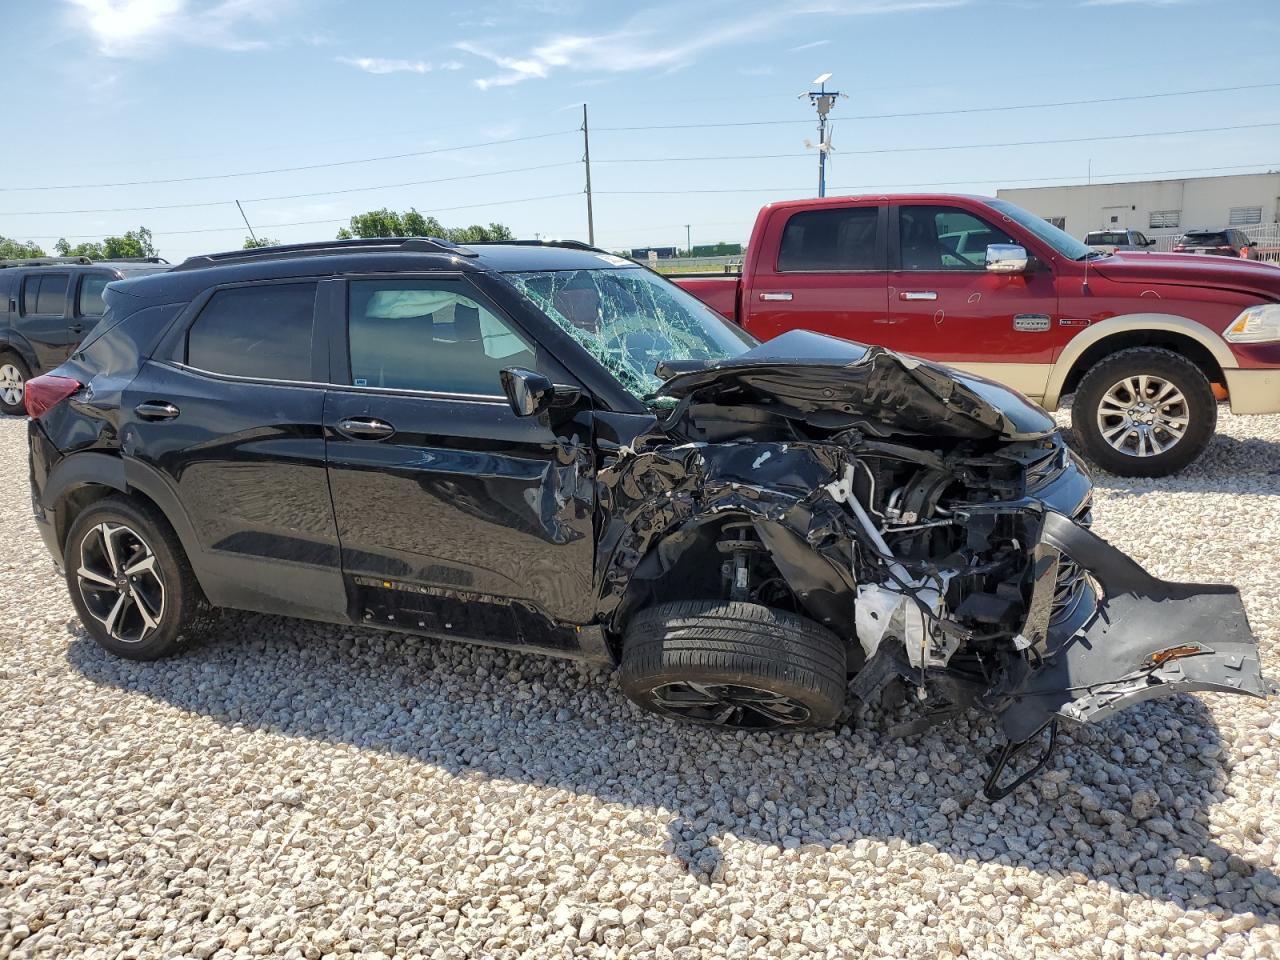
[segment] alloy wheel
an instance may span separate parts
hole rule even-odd
[[[1111,386],[1102,396],[1097,412],[1097,425],[1102,438],[1115,450],[1128,456],[1145,458],[1163,454],[1176,445],[1185,435],[1189,422],[1189,404],[1182,391],[1170,381],[1156,375],[1135,375],[1127,377]]]
[[[16,406],[22,403],[24,387],[24,380],[21,372],[13,363],[4,363],[0,368],[0,399],[7,405]]]
[[[76,572],[79,588],[85,607],[113,639],[125,643],[139,643],[157,629],[164,614],[165,590],[154,552],[138,533],[124,524],[104,522],[89,529],[80,544],[80,564]]]
[[[804,704],[784,695],[750,686],[731,684],[707,684],[682,681],[663,684],[652,691],[653,705],[663,712],[683,719],[745,729],[765,729],[803,724],[810,719],[810,708]]]

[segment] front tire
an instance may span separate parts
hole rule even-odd
[[[623,693],[646,710],[682,720],[751,730],[831,726],[844,708],[847,664],[844,641],[822,626],[795,614],[751,603],[731,601],[682,601],[658,605],[637,614],[625,632],[619,676]]]
[[[119,657],[136,660],[154,660],[174,653],[188,638],[205,605],[197,582],[172,527],[152,507],[120,497],[111,497],[88,506],[73,522],[64,546],[67,584],[75,607],[88,633],[100,646]]]
[[[0,412],[9,415],[25,415],[24,399],[25,385],[30,378],[30,370],[22,359],[12,354],[0,355]]]
[[[1079,384],[1072,407],[1072,426],[1086,459],[1114,474],[1133,477],[1161,477],[1174,474],[1199,457],[1211,440],[1216,426],[1217,402],[1207,377],[1190,360],[1172,351],[1153,347],[1138,347],[1119,351],[1090,368]]]

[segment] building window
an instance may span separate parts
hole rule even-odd
[[[1238,207],[1230,209],[1228,222],[1230,226],[1242,226],[1260,224],[1262,220],[1262,209],[1259,205],[1251,207]]]
[[[1065,217],[1045,217],[1044,219],[1053,226],[1059,229],[1065,229],[1066,219]]]
[[[1149,215],[1149,229],[1172,228],[1180,228],[1180,210],[1161,210],[1159,211],[1151,211]]]

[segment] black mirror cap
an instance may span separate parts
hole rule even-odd
[[[550,379],[544,375],[524,368],[513,367],[500,370],[500,380],[505,394],[514,413],[520,417],[536,416],[550,408],[555,398],[555,388]]]

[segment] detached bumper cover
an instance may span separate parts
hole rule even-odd
[[[1230,586],[1172,583],[1151,576],[1134,561],[1093,534],[1059,514],[1046,512],[1041,542],[1053,562],[1065,555],[1093,578],[1086,589],[1095,594],[1097,611],[1080,625],[1074,616],[1069,623],[1052,624],[1034,602],[1024,635],[1031,639],[1030,659],[1038,663],[1001,713],[1001,721],[1010,743],[1024,743],[1057,717],[1079,722],[1095,722],[1142,700],[1183,692],[1208,691],[1246,694],[1261,698],[1278,691],[1261,674],[1257,642],[1251,632],[1238,589]]]

